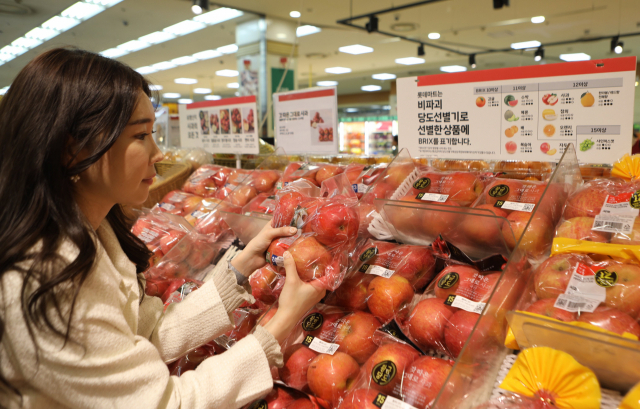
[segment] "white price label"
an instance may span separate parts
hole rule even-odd
[[[555,302],[554,307],[571,312],[594,312],[599,305],[599,301],[568,294],[560,294]]]
[[[429,201],[443,203],[448,199],[449,195],[440,194],[432,193],[422,193],[418,194],[417,198],[424,201]]]
[[[383,267],[374,265],[370,265],[367,269],[365,273],[366,274],[371,274],[380,276],[386,278],[390,278],[395,272],[395,270],[390,270]]]
[[[316,337],[309,335],[308,334],[303,342],[304,345],[317,352],[332,355],[338,350],[339,346],[338,344],[330,343],[324,341]]]
[[[195,184],[214,175],[214,174],[218,172],[211,170],[206,170],[202,172],[197,176],[190,180],[190,183]]]
[[[500,208],[508,210],[522,211],[527,212],[531,212],[534,210],[535,204],[529,203],[524,203],[508,201],[504,201],[502,205]]]
[[[159,233],[155,231],[151,230],[147,228],[144,228],[139,237],[143,242],[148,243],[156,239],[159,235]]]
[[[187,197],[187,196],[180,193],[175,193],[171,195],[168,200],[172,202],[177,203],[184,201]]]
[[[624,193],[619,195],[615,196],[608,195],[601,209],[600,215],[612,215],[631,216],[636,217],[639,215],[640,209],[635,209],[631,207],[630,200],[632,196],[632,193]]]
[[[352,187],[355,193],[365,193],[368,188],[368,186],[362,183],[358,183],[360,184],[352,184]]]
[[[197,219],[199,219],[209,214],[209,212],[203,212],[199,210],[197,210],[193,212],[192,211],[191,216]]]
[[[381,409],[416,409],[415,407],[399,399],[395,398],[391,396],[388,396],[384,397],[384,402],[381,407]],[[380,396],[379,395],[376,400],[380,400]]]
[[[455,295],[455,299],[453,301],[450,305],[453,307],[462,309],[466,311],[481,314],[486,304],[487,303],[473,301],[459,295]]]
[[[606,289],[596,284],[595,277],[594,275],[582,275],[574,271],[564,294],[577,296],[590,299],[599,302],[604,302],[606,298]]]
[[[176,208],[175,207],[175,206],[169,203],[166,203],[162,202],[164,203],[159,203],[158,206],[159,207],[167,211],[171,211]]]
[[[596,215],[592,228],[592,230],[614,233],[621,233],[628,234],[632,233],[636,216],[620,214],[602,214]]]
[[[284,267],[284,258],[281,256],[271,255],[271,263],[279,267]]]

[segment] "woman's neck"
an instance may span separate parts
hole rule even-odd
[[[94,230],[97,230],[101,223],[106,217],[113,205],[104,203],[104,201],[94,200],[89,197],[85,197],[79,193],[75,195],[76,201],[80,209]]]

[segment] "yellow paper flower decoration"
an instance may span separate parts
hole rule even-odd
[[[614,164],[610,175],[617,177],[622,178],[626,180],[634,180],[640,178],[640,155],[636,155],[630,156],[626,154]]]
[[[528,397],[539,398],[562,409],[600,409],[601,395],[599,383],[594,373],[588,368],[580,364],[570,354],[547,347],[533,347],[525,350],[520,353],[511,369],[501,384],[500,388]]]
[[[618,409],[640,409],[640,383],[638,383],[628,392],[624,399],[621,403]]]

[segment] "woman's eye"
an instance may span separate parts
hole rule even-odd
[[[143,134],[139,134],[135,136],[136,138],[140,140],[144,140],[146,136],[150,135],[147,133],[141,133]]]

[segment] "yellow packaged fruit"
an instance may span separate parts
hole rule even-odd
[[[580,98],[581,104],[585,107],[592,107],[595,101],[594,97],[591,93],[587,91],[581,95],[581,100]]]
[[[638,383],[629,391],[617,409],[640,409],[640,383]]]
[[[594,373],[588,368],[580,364],[570,354],[547,347],[532,347],[521,352],[504,380],[501,384],[500,388],[525,396],[536,399],[540,399],[552,406],[564,409],[600,409],[601,395],[600,386]]]
[[[544,120],[550,121],[555,120],[557,117],[555,111],[552,109],[544,109],[542,113],[542,116]]]

